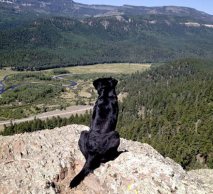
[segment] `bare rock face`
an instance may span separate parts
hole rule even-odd
[[[0,136],[0,194],[53,194],[58,193],[67,194],[69,193],[78,194],[168,194],[172,193],[179,194],[209,194],[213,193],[213,170],[202,170],[185,172],[182,167],[169,158],[165,158],[161,155],[149,145],[122,139],[119,149],[129,151],[123,153],[113,161],[103,164],[86,178],[77,188],[71,190],[68,186],[70,181],[81,169],[84,163],[84,159],[78,147],[78,141],[81,130],[88,130],[88,127],[80,125],[71,125],[65,127],[31,133],[27,133],[6,137]]]

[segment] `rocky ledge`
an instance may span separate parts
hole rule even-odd
[[[213,193],[213,170],[200,170],[188,172],[184,171],[182,167],[169,158],[165,158],[161,155],[149,145],[122,139],[119,149],[129,151],[123,153],[113,161],[103,164],[85,179],[77,188],[70,190],[68,186],[70,181],[79,171],[84,163],[84,159],[78,148],[78,141],[81,130],[88,130],[88,127],[80,125],[71,125],[60,128],[56,128],[52,130],[45,130],[32,133],[25,133],[6,137],[0,136],[0,194],[50,194],[59,193],[66,194],[70,193],[77,194],[132,194],[168,194],[172,193],[179,194],[208,194]]]

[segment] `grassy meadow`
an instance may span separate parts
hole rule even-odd
[[[152,65],[150,64],[145,64],[127,63],[114,63],[110,64],[100,64],[84,66],[69,67],[65,69],[75,74],[91,74],[98,73],[115,74],[129,74],[133,73],[137,71],[143,71],[147,69]]]
[[[93,105],[97,96],[96,92],[92,84],[93,80],[102,77],[113,77],[119,80],[125,79],[125,75],[133,73],[138,71],[142,72],[151,67],[151,64],[140,64],[118,63],[113,64],[101,64],[85,66],[79,66],[63,68],[52,69],[41,71],[13,71],[8,68],[0,70],[0,80],[3,80],[4,76],[10,75],[7,79],[2,82],[7,91],[0,95],[0,120],[18,119],[57,109],[64,109],[69,106],[78,105]],[[70,81],[75,81],[76,85],[70,87]],[[54,78],[58,76],[59,79]]]

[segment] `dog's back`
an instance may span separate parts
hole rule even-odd
[[[99,95],[93,110],[92,121],[90,126],[91,130],[100,131],[102,132],[100,133],[104,133],[115,130],[117,122],[118,112],[118,104],[117,97],[115,89],[115,87],[117,84],[117,80],[116,80],[112,78],[101,78],[96,80],[92,83],[97,90]]]

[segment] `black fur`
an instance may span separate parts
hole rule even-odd
[[[115,159],[120,153],[117,149],[120,143],[119,132],[115,131],[117,122],[118,112],[118,105],[117,96],[115,90],[117,84],[117,80],[112,78],[100,78],[92,82],[97,91],[99,96],[97,100],[93,109],[93,113],[89,131],[83,131],[80,136],[79,142],[78,142],[80,149],[86,160],[85,164],[80,172],[70,183],[70,187],[73,188],[77,186],[87,175],[95,169],[99,167],[101,163],[111,160]]]

